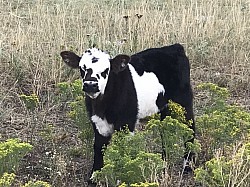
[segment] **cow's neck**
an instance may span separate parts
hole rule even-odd
[[[122,97],[120,96],[125,94],[123,93],[129,91],[128,87],[129,88],[132,88],[130,84],[130,87],[129,87],[129,83],[128,79],[132,79],[131,76],[129,69],[125,69],[124,71],[117,74],[110,72],[105,90],[104,94],[103,95],[99,95],[96,99],[92,100],[92,104],[93,114],[97,115],[102,118],[106,115],[107,110],[111,110],[109,109],[115,107],[114,105],[119,104],[119,103],[118,99]]]
[[[92,114],[95,115],[100,116],[98,117],[103,118],[105,114],[105,112],[104,112],[106,107],[105,102],[104,98],[103,100],[103,95],[99,95],[96,99],[93,99],[91,103],[92,103]]]

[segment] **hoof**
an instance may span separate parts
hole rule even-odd
[[[187,165],[183,167],[185,168],[184,169],[183,173],[186,174],[192,174],[194,171],[193,167],[189,166],[191,165]]]
[[[91,181],[93,180],[90,179],[86,182],[88,183],[88,187],[96,187],[98,185],[95,183]]]

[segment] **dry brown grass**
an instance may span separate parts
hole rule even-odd
[[[30,125],[34,125],[34,140],[37,147],[31,157],[38,162],[39,158],[42,162],[48,158],[43,155],[47,149],[57,149],[65,144],[72,147],[81,145],[76,136],[77,130],[67,119],[62,104],[56,100],[55,86],[58,82],[74,80],[78,75],[65,67],[59,56],[61,50],[69,49],[80,53],[94,44],[113,55],[120,53],[130,54],[151,47],[155,47],[172,44],[177,42],[183,44],[190,59],[192,70],[192,81],[194,85],[201,82],[213,82],[229,88],[234,95],[235,101],[250,109],[250,44],[250,2],[246,0],[194,0],[190,1],[182,0],[177,1],[171,0],[136,1],[122,0],[101,1],[93,0],[86,1],[80,0],[9,0],[0,0],[0,117],[0,136],[2,140],[12,137],[18,137],[26,141],[30,141]],[[56,186],[76,186],[82,183],[88,165],[75,166],[73,160],[68,168],[58,168],[56,163],[52,162],[55,172],[39,170],[32,175],[22,167],[21,177],[29,173],[30,178],[37,178],[46,179]],[[39,96],[41,103],[38,113],[34,114],[28,114],[18,96],[22,93],[26,94],[35,93]],[[55,143],[47,142],[40,136],[40,132],[47,128],[47,124],[53,124],[55,128],[52,135],[65,134],[68,138],[66,142]],[[70,156],[64,155],[60,152],[60,161],[70,162]],[[36,125],[32,120],[36,115]],[[66,173],[60,174],[56,173],[62,170]],[[197,104],[203,102],[197,98]],[[43,139],[44,145],[40,144]]]

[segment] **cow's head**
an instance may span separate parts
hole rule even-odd
[[[69,66],[73,68],[79,68],[81,75],[83,83],[83,90],[89,97],[93,99],[97,98],[100,94],[104,94],[110,72],[113,72],[117,74],[127,68],[127,65],[130,59],[130,57],[126,55],[119,55],[112,59],[110,57],[107,53],[95,48],[93,48],[85,51],[81,57],[70,51],[65,51],[61,52],[61,56],[65,63]]]

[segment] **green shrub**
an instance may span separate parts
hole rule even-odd
[[[20,95],[21,100],[23,101],[27,109],[31,111],[34,111],[37,106],[38,106],[39,102],[38,96],[35,94],[27,95],[21,94],[23,95]]]
[[[204,186],[215,187],[213,186],[220,187],[224,187],[233,186],[244,187],[249,185],[250,183],[250,143],[247,143],[242,146],[231,158],[229,157],[221,156],[217,156],[206,162],[204,167],[202,167],[195,169],[195,180],[200,183]]]
[[[14,171],[18,168],[20,160],[22,159],[24,155],[25,155],[32,149],[32,145],[31,145],[27,143],[21,143],[19,140],[15,139],[9,139],[4,142],[0,142],[0,175],[1,175],[6,172],[10,172]]]
[[[222,149],[226,153],[230,154],[235,143],[246,140],[249,136],[250,122],[250,114],[241,108],[237,106],[226,103],[229,95],[227,89],[218,87],[218,86],[211,83],[204,84],[197,87],[201,89],[206,92],[204,93],[209,95],[208,101],[203,114],[197,117],[196,122],[197,132],[201,137],[203,143],[203,147],[208,157],[212,157],[215,150]]]
[[[136,132],[135,135],[131,135],[128,131],[123,131],[114,133],[111,143],[105,151],[104,160],[104,166],[100,171],[96,171],[93,176],[93,179],[111,186],[116,186],[118,181],[120,182],[124,182],[129,185],[133,183],[143,182],[148,181],[153,182],[157,180],[157,175],[162,172],[163,166],[163,162],[160,154],[150,153],[147,149],[146,145],[147,133],[145,132]]]
[[[189,124],[192,122],[185,119],[185,111],[183,107],[176,103],[169,101],[168,106],[172,116],[168,116],[163,120],[161,121],[155,117],[149,121],[147,125],[147,129],[153,134],[152,141],[158,142],[156,143],[163,148],[166,154],[166,159],[168,163],[172,163],[174,164],[183,157],[184,154],[189,151],[195,152],[199,152],[200,148],[198,141],[194,141],[194,144],[189,142],[186,147],[184,146],[187,141],[195,137],[193,135],[193,130],[189,128]]]
[[[241,187],[249,186],[250,182],[250,145],[249,141],[250,137],[250,113],[239,107],[229,103],[229,94],[228,90],[211,83],[204,83],[198,86],[198,88],[203,91],[204,95],[208,96],[206,99],[207,101],[202,114],[196,118],[197,131],[201,140],[203,148],[203,157],[205,161],[205,165],[200,167],[195,170],[195,180],[205,186],[219,186],[217,187],[236,186]]]
[[[29,182],[22,186],[23,187],[51,187],[51,185],[46,182],[42,181],[38,181],[34,182],[30,181]]]
[[[20,161],[26,153],[27,154],[32,149],[32,145],[31,145],[27,143],[21,143],[19,140],[15,139],[9,139],[4,142],[0,142],[0,187],[8,187],[12,186],[14,181],[15,175],[14,173],[9,174],[5,172],[9,172],[14,171],[18,168]],[[31,182],[31,181],[24,185],[24,187],[50,187],[50,185],[45,182],[40,181],[34,182]]]
[[[12,184],[15,178],[15,174],[13,173],[9,174],[7,173],[3,173],[3,174],[0,178],[0,187],[10,187]]]

